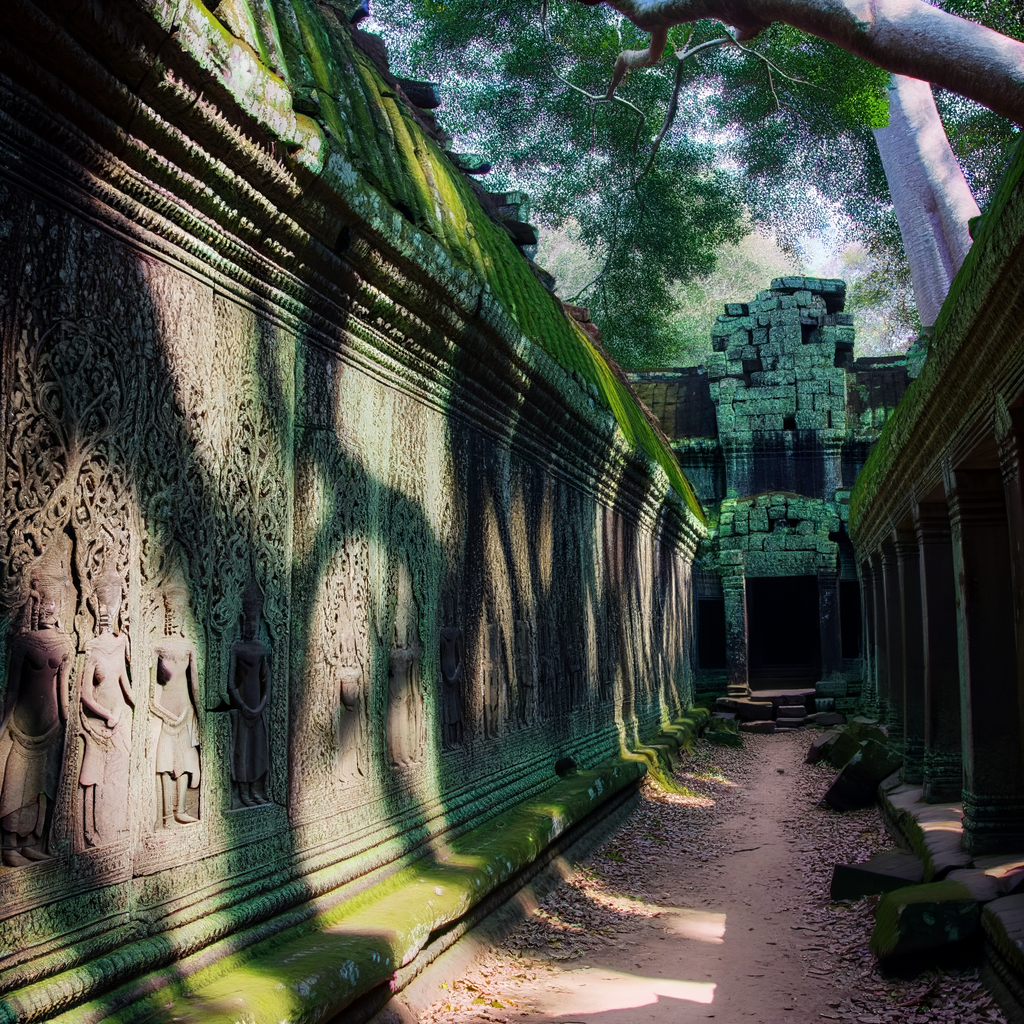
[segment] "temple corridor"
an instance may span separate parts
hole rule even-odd
[[[461,950],[440,961],[377,1018],[378,1024],[412,1019],[424,1024],[460,1024],[481,1021],[533,1024],[683,1024],[708,1020],[773,1024],[821,1021],[900,1022],[941,1020],[1003,1022],[1005,1018],[979,986],[977,964],[900,976],[882,971],[868,949],[873,901],[831,903],[829,888],[834,863],[862,860],[893,845],[876,806],[840,815],[819,803],[835,772],[826,765],[804,763],[813,731],[747,736],[741,749],[702,744],[676,768],[673,779],[696,795],[679,797],[645,784],[637,805],[599,848],[576,862],[576,849],[566,852],[545,886],[534,884],[497,932],[471,933],[466,943],[477,955]]]

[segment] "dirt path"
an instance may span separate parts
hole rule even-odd
[[[809,733],[745,737],[744,749],[702,747],[674,776],[695,795],[679,797],[646,784],[643,800],[623,828],[548,897],[505,942],[438,995],[423,1024],[467,1024],[471,1021],[582,1024],[680,1024],[709,1020],[763,1024],[836,1020],[875,1024],[890,1021],[913,1024],[936,1021],[1004,1022],[971,971],[899,981],[882,977],[866,948],[871,922],[868,904],[830,906],[827,891],[833,862],[860,860],[890,845],[876,809],[841,816],[818,806],[831,772],[802,764]]]

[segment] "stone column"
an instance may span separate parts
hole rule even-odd
[[[924,664],[924,731],[925,743],[923,773],[924,800],[931,802],[960,801],[963,787],[959,659],[957,639],[957,617],[954,570],[948,509],[945,504],[925,503],[914,506],[914,522],[919,548],[919,556]]]
[[[888,674],[888,644],[883,574],[882,569],[882,557],[879,551],[871,557],[873,588],[874,653],[875,713],[884,721],[888,710],[889,691]]]
[[[874,676],[875,668],[874,580],[874,574],[871,561],[866,558],[859,566],[860,592],[862,619],[863,645],[861,697],[861,705],[865,712],[873,715],[877,710],[877,690]]]
[[[1021,470],[1021,450],[1024,433],[1024,408],[1009,410],[999,394],[994,395],[994,424],[998,447],[1006,502],[1012,588],[1014,599],[1014,615],[1017,657],[1017,688],[1022,717],[1021,733],[1024,737],[1024,474]]]
[[[819,601],[819,618],[821,661],[821,679],[830,681],[842,678],[842,654],[841,627],[839,607],[839,574],[833,570],[819,569],[817,574]]]
[[[1024,781],[1021,762],[1021,736],[1010,546],[1004,485],[998,470],[964,469],[948,474],[947,489],[950,511],[953,558],[958,601],[958,638],[961,693],[964,770],[964,848],[976,855],[1024,849]]]
[[[890,738],[898,742],[902,740],[903,694],[902,600],[900,590],[899,567],[895,547],[889,542],[883,544],[881,554],[887,645],[887,676],[886,701],[883,709],[880,693],[880,714],[889,727]]]
[[[722,577],[726,631],[727,689],[728,695],[734,697],[744,697],[749,695],[747,628],[745,600],[745,577],[741,575]]]
[[[893,530],[893,545],[896,552],[902,615],[901,628],[903,699],[903,728],[904,762],[901,778],[908,783],[919,783],[923,781],[924,734],[925,717],[924,696],[924,661],[920,565],[917,536],[913,529],[900,527]]]

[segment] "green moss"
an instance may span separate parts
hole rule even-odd
[[[870,949],[878,956],[884,958],[903,952],[911,952],[949,942],[959,941],[967,936],[961,933],[971,920],[977,921],[977,904],[967,887],[961,883],[946,880],[896,890],[882,895],[877,906],[875,924],[870,941]],[[948,908],[921,906],[949,904]],[[908,908],[918,908],[919,913],[907,913]]]
[[[425,857],[358,895],[248,949],[230,955],[188,977],[173,979],[149,996],[106,1018],[124,1024],[198,1018],[214,1024],[312,1021],[334,1013],[371,988],[388,980],[398,967],[412,960],[434,932],[461,918],[488,893],[536,859],[555,838],[618,791],[649,772],[669,791],[689,793],[667,777],[676,753],[696,737],[697,722],[688,716],[671,724],[653,740],[596,769],[575,774]],[[104,1009],[104,998],[73,1011],[78,1014]]]
[[[397,100],[370,59],[355,46],[348,31],[333,14],[309,0],[274,0],[276,14],[269,18],[249,17],[264,59],[283,64],[287,83],[296,88],[313,80],[320,104],[319,119],[327,130],[329,147],[337,149],[351,166],[360,170],[392,205],[437,239],[457,260],[484,281],[499,304],[523,334],[565,368],[576,373],[596,389],[599,399],[613,414],[627,440],[648,454],[664,471],[670,483],[697,521],[704,525],[704,513],[671,448],[648,421],[631,389],[612,369],[605,357],[539,282],[505,231],[485,215],[465,178]],[[193,17],[210,21],[209,38],[225,31],[212,14],[198,4],[191,6]],[[223,62],[207,61],[216,74]]]

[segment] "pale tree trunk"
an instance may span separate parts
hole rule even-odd
[[[591,6],[604,1],[653,35],[656,44],[667,27],[706,18],[716,19],[738,28],[742,38],[750,38],[773,22],[783,22],[831,42],[895,74],[913,76],[969,98],[1018,123],[1024,123],[1024,44],[976,23],[951,15],[923,0],[579,0]]]
[[[925,329],[933,326],[951,284],[971,245],[968,223],[980,211],[949,144],[928,82],[897,75],[889,92],[889,125],[874,132],[908,259],[918,313]]]

